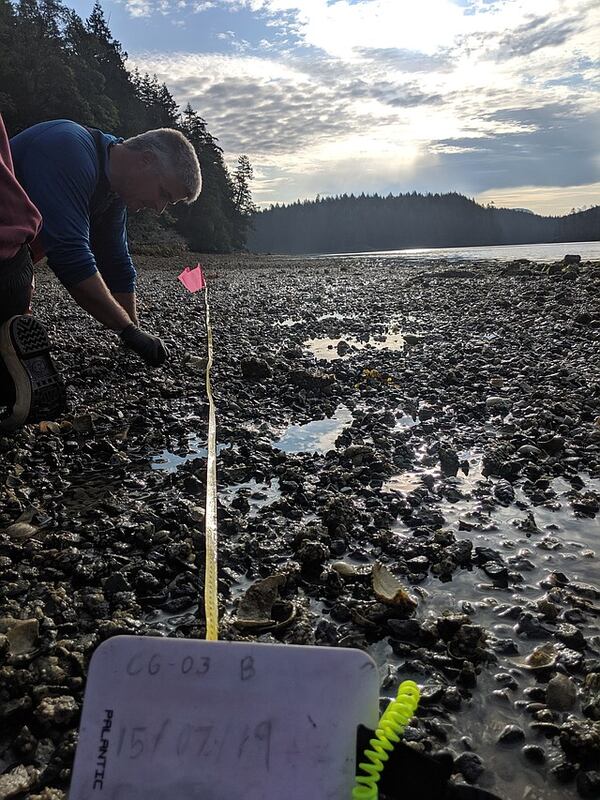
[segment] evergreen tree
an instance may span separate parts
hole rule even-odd
[[[196,149],[203,170],[204,188],[198,201],[190,206],[177,207],[172,216],[165,215],[160,222],[150,215],[132,219],[132,229],[146,240],[154,230],[158,241],[164,242],[166,228],[175,227],[185,235],[192,246],[205,251],[226,251],[243,247],[253,206],[247,183],[251,169],[247,158],[232,180],[217,139],[211,135],[202,117],[188,105],[182,115],[168,87],[155,77],[127,70],[127,54],[112,36],[100,3],[96,2],[86,22],[59,0],[0,0],[0,107],[10,135],[43,120],[58,118],[68,118],[126,138],[152,128],[171,127],[181,129]]]

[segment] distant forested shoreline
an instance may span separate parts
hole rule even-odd
[[[437,194],[419,194],[415,192],[401,195],[346,195],[273,206],[254,215],[247,245],[254,252],[297,254],[356,252],[424,247],[474,246],[552,242],[595,241],[600,239],[600,206],[560,217],[543,217],[524,210],[514,210],[480,205],[459,193]]]
[[[0,109],[10,136],[36,123],[51,119],[66,118],[125,138],[153,128],[169,127],[181,130],[194,145],[202,166],[204,187],[199,199],[190,206],[177,206],[160,218],[148,211],[130,218],[130,236],[136,245],[184,247],[203,252],[227,252],[244,249],[253,206],[249,186],[252,170],[247,157],[241,156],[233,174],[228,170],[217,138],[210,133],[203,118],[189,105],[181,112],[168,88],[154,77],[127,69],[127,54],[112,36],[100,4],[96,2],[88,19],[84,20],[58,0],[0,0]]]

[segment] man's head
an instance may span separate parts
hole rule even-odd
[[[138,211],[143,208],[149,208],[161,213],[168,204],[184,201],[189,204],[198,197],[202,186],[202,176],[197,156],[190,142],[177,130],[166,128],[149,131],[128,139],[111,149],[110,166],[111,186],[121,197],[130,211]]]

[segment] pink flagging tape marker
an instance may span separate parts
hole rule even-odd
[[[178,279],[189,291],[193,293],[202,289],[206,288],[206,283],[202,267],[198,262],[195,268],[185,267],[183,271],[178,275]]]

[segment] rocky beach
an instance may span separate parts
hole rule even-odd
[[[326,257],[316,259],[244,256],[200,257],[207,268],[215,349],[213,384],[218,411],[219,469],[219,593],[222,638],[363,648],[380,666],[382,700],[393,695],[400,680],[412,678],[422,686],[422,704],[405,737],[416,749],[453,758],[453,779],[480,786],[507,800],[553,800],[600,795],[600,263],[458,262]],[[167,340],[172,356],[165,368],[150,372],[78,309],[51,273],[39,272],[35,309],[55,344],[55,359],[69,387],[69,414],[0,438],[0,797],[60,800],[67,795],[89,658],[100,642],[119,633],[202,638],[203,538],[207,419],[204,374],[206,343],[203,302],[176,282],[180,259],[147,256],[138,260],[141,325]]]

